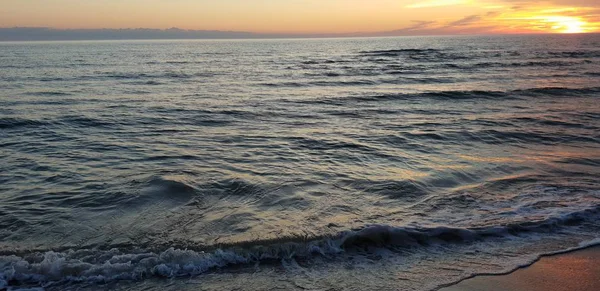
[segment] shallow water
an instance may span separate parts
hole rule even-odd
[[[424,37],[349,39],[200,41],[139,41],[0,43],[0,287],[164,289],[370,289],[429,290],[474,274],[501,272],[530,261],[541,254],[561,250],[598,238],[600,209],[600,35],[555,35],[551,36]]]

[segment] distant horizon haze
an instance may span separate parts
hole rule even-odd
[[[13,41],[56,41],[99,40],[168,40],[221,39],[276,39],[295,38],[299,39],[306,38],[341,38],[382,37],[455,36],[482,35],[549,35],[554,33],[548,32],[522,32],[500,33],[468,33],[438,34],[434,32],[409,32],[400,30],[375,32],[333,33],[265,33],[246,31],[193,30],[182,29],[174,27],[167,29],[141,28],[126,28],[112,29],[108,28],[88,29],[59,29],[47,27],[12,27],[8,28],[0,27],[0,42]],[[596,34],[599,32],[592,32],[587,34]]]

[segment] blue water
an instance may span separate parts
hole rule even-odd
[[[361,39],[46,42],[0,43],[0,288],[186,290],[269,290],[274,289],[389,290],[431,290],[474,274],[503,272],[527,263],[544,254],[595,242],[600,236],[600,35],[552,35],[536,36],[367,38]]]

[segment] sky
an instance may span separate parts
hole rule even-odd
[[[47,27],[61,29],[124,28],[148,28],[165,29],[175,27],[183,29],[205,30],[242,31],[262,33],[314,34],[347,33],[378,33],[386,35],[473,34],[513,33],[571,33],[600,32],[600,0],[554,0],[540,1],[518,0],[361,0],[143,0],[0,0],[0,27]]]

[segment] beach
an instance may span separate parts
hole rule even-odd
[[[538,261],[528,267],[516,270],[516,271],[506,275],[490,276],[477,276],[473,278],[465,280],[455,285],[445,288],[440,289],[440,291],[498,291],[502,290],[523,291],[565,291],[569,290],[590,291],[600,290],[600,246],[596,246],[576,251],[557,255],[543,257]]]

